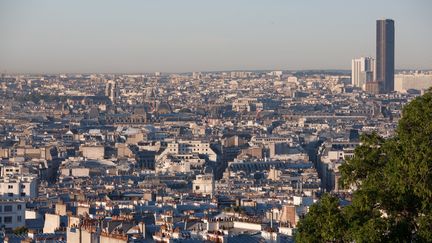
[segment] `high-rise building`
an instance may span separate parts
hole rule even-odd
[[[394,69],[395,63],[394,58],[395,42],[395,38],[394,21],[390,19],[385,19],[381,20],[377,20],[376,25],[376,81],[379,86],[379,93],[386,93],[390,92],[394,90]]]
[[[375,66],[375,59],[371,57],[360,57],[362,58],[353,59],[352,62],[352,72],[351,77],[353,86],[362,88],[364,91],[366,88],[366,83],[369,83],[374,81]]]

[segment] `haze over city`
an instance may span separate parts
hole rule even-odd
[[[375,19],[392,18],[397,23],[396,40],[396,69],[432,69],[432,31],[430,27],[432,3],[428,0],[418,1],[387,0],[381,1],[368,0],[359,2],[341,1],[197,1],[190,0],[182,1],[68,1],[43,0],[39,1],[0,1],[0,71],[5,72],[67,73],[72,72],[178,72],[195,71],[297,69],[350,69],[349,60],[357,56],[372,56],[375,52]]]
[[[432,1],[372,0],[357,1],[339,0],[276,1],[130,0],[76,0],[0,1],[0,242],[21,243],[294,243],[329,242],[432,242]]]

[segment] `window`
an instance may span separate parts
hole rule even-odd
[[[8,185],[8,189],[13,189],[13,185]]]
[[[0,223],[2,223],[2,217],[0,217]]]
[[[12,212],[12,205],[5,205],[4,208],[4,212]]]
[[[4,222],[5,224],[10,223],[12,223],[12,216],[6,216],[8,217],[4,217]]]
[[[17,216],[17,222],[21,222],[22,220],[22,216]]]
[[[17,206],[17,210],[21,210],[22,208],[22,207],[19,203]]]
[[[27,195],[25,194],[27,193],[23,192],[21,194],[22,197],[25,197]]]
[[[21,184],[21,188],[24,189],[27,187],[23,184],[22,186]]]
[[[13,193],[8,193],[8,197],[13,197]]]
[[[0,212],[2,212],[3,206],[0,205]]]

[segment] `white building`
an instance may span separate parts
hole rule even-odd
[[[19,176],[15,175],[16,176],[7,176],[0,178],[0,198],[5,199],[29,199],[37,197],[37,178],[33,176],[29,175],[23,176],[24,175]]]
[[[196,193],[204,194],[208,195],[212,195],[214,191],[215,187],[215,182],[212,174],[206,174],[204,175],[197,175],[195,180],[193,182],[193,192]]]
[[[196,154],[204,154],[208,156],[209,160],[216,162],[217,160],[217,155],[210,146],[210,143],[206,142],[198,141],[183,140],[179,140],[179,141],[172,142],[168,144],[166,149],[157,157],[160,158],[168,154],[185,154],[189,153]]]
[[[21,168],[20,166],[6,165],[0,164],[0,175],[1,177],[17,175],[21,174]]]
[[[45,216],[43,231],[43,233],[55,233],[56,230],[62,227],[66,227],[68,225],[67,222],[68,216],[55,214],[46,213]]]
[[[81,145],[79,149],[79,150],[82,154],[82,156],[88,159],[95,159],[95,160],[99,159],[103,159],[104,157],[105,150],[104,146],[96,145],[95,146],[89,145]]]
[[[21,201],[1,200],[0,201],[0,228],[3,228],[12,230],[18,227],[22,227],[25,226],[25,215],[26,207],[25,202]]]
[[[67,176],[78,177],[90,177],[90,170],[89,168],[81,167],[76,167],[74,168],[62,168],[60,171],[62,176],[67,177]]]
[[[291,76],[287,78],[287,82],[290,83],[298,85],[299,84],[298,79],[298,78],[294,76]]]
[[[340,175],[339,166],[343,164],[347,160],[353,158],[355,149],[359,144],[359,142],[339,142],[341,143],[333,142],[327,142],[322,144],[319,150],[319,159],[317,165],[317,170],[319,174],[322,181],[322,185],[324,190],[331,191],[339,191],[339,181]]]
[[[401,74],[395,75],[395,86],[394,84],[395,91],[399,92],[404,93],[411,89],[420,90],[418,91],[426,90],[431,87],[432,87],[432,74],[418,73],[415,73],[411,74]]]
[[[206,160],[199,157],[199,154],[187,153],[189,154],[172,154],[168,156],[158,160],[156,164],[155,169],[157,173],[168,173],[172,172],[175,173],[179,172],[184,173],[188,173],[192,171],[200,171],[204,168]]]
[[[211,162],[218,162],[218,156],[216,152],[211,148],[210,143],[206,142],[198,141],[180,140],[178,141],[174,141],[168,144],[166,149],[160,154],[156,158],[155,168],[157,173],[179,172],[186,173],[196,170],[201,170],[204,168],[206,161]]]
[[[352,73],[351,77],[353,86],[363,88],[361,89],[365,90],[366,83],[372,82],[376,79],[374,78],[375,70],[375,59],[371,57],[360,57],[362,58],[353,59],[352,62]]]
[[[232,102],[232,109],[237,112],[242,112],[246,111],[251,112],[249,111],[253,110],[253,105],[258,102],[257,98],[239,98]]]

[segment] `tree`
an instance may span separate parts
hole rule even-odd
[[[296,236],[296,242],[342,242],[343,237],[346,230],[346,225],[345,218],[342,214],[342,212],[339,208],[339,199],[328,194],[325,194],[318,203],[311,206],[309,212],[305,218],[301,220],[298,226],[298,230]]]
[[[362,145],[357,147],[353,158],[339,168],[342,175],[340,183],[346,187],[354,186],[358,189],[353,193],[352,204],[341,209],[337,207],[338,212],[334,212],[334,208],[323,208],[325,213],[332,212],[342,216],[347,225],[346,230],[333,241],[380,242],[432,242],[432,90],[415,99],[404,107],[402,117],[398,124],[394,138],[384,139],[375,133],[362,136]],[[324,219],[329,224],[337,224],[341,220],[314,213],[306,216],[300,223],[296,239],[302,242],[306,239],[312,239],[322,234],[320,225]],[[310,228],[317,227],[318,231],[307,231],[304,227]]]
[[[19,235],[26,234],[28,231],[28,229],[24,226],[20,227],[18,227],[13,230],[13,233],[17,235]]]

